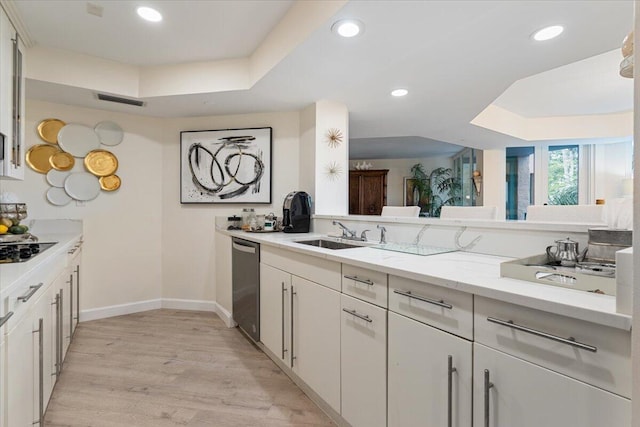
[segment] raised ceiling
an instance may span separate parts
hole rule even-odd
[[[319,99],[331,99],[345,103],[350,112],[350,137],[357,139],[389,137],[417,137],[480,148],[487,148],[517,144],[517,138],[469,124],[473,119],[514,83],[525,78],[619,48],[623,38],[632,27],[633,1],[390,1],[351,1],[315,28],[302,19],[298,25],[309,32],[300,31],[291,48],[245,88],[143,97],[147,105],[142,109],[98,102],[92,89],[39,78],[28,80],[27,95],[31,98],[160,117],[195,116],[271,111],[299,110]],[[260,1],[247,8],[247,2],[149,1],[144,3],[161,9],[166,5],[179,12],[165,13],[165,23],[155,27],[132,18],[111,21],[112,17],[127,13],[137,2],[93,1],[104,8],[103,18],[98,18],[75,10],[85,2],[69,1],[14,1],[0,0],[2,4],[12,3],[40,48],[60,48],[102,58],[127,58],[129,46],[138,43],[154,55],[136,54],[126,62],[134,66],[181,62],[187,69],[192,62],[246,57],[256,53],[256,39],[271,27],[272,33],[297,3]],[[341,39],[330,31],[331,24],[341,18],[356,18],[365,23],[365,33],[352,39]],[[529,36],[540,27],[559,23],[565,26],[565,32],[557,39],[544,43],[533,42]],[[206,27],[204,16],[232,27],[216,39],[199,35]],[[392,98],[389,93],[395,87],[408,87],[409,95],[403,98]],[[66,32],[76,24],[82,29],[81,36],[69,37]],[[591,93],[573,94],[572,104],[581,105],[580,96],[591,97]],[[43,5],[56,4],[55,15]],[[177,53],[164,56],[166,50],[177,47]],[[103,19],[103,26],[85,24]],[[315,2],[321,7],[333,2]],[[118,10],[114,15],[107,12],[113,8]]]

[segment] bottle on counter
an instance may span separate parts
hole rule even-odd
[[[252,222],[255,228],[256,219],[256,217],[255,210],[252,208],[243,208],[242,213],[242,230],[246,231],[250,231],[251,230]]]

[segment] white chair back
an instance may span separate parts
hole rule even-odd
[[[445,219],[472,219],[495,220],[497,219],[497,206],[442,206],[440,218]]]
[[[420,206],[383,206],[381,216],[392,217],[418,217],[420,212]]]
[[[604,213],[605,205],[530,205],[527,209],[526,221],[551,222],[576,223],[598,224],[605,222]]]

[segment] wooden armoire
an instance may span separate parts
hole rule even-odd
[[[382,207],[386,204],[387,198],[387,178],[388,168],[381,170],[349,170],[349,214],[358,215],[381,215]]]

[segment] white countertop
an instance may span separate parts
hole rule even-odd
[[[63,233],[37,233],[38,243],[53,242],[57,242],[57,244],[25,262],[6,264],[0,264],[0,297],[8,293],[26,277],[40,267],[44,265],[53,258],[69,250],[82,236],[82,232],[67,232]]]
[[[617,313],[615,297],[508,278],[500,276],[500,263],[513,259],[512,258],[466,252],[453,252],[428,256],[422,256],[384,250],[368,247],[334,250],[294,243],[294,241],[316,239],[324,236],[312,233],[296,234],[274,233],[251,233],[239,231],[228,231],[218,227],[217,231],[230,236],[237,237],[267,245],[379,271],[411,279],[460,290],[478,295],[616,328],[630,330],[632,322],[631,316]]]

